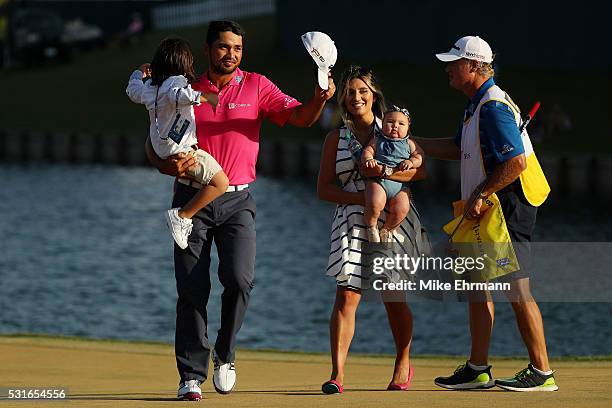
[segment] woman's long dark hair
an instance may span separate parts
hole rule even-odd
[[[152,85],[161,85],[169,76],[184,75],[187,79],[189,83],[193,83],[196,78],[193,68],[193,56],[188,42],[181,38],[167,38],[162,41],[155,52],[151,65]]]

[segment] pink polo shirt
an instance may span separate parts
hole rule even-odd
[[[236,69],[232,80],[220,90],[210,82],[207,74],[203,74],[197,82],[192,84],[193,89],[206,93],[218,93],[219,102],[215,110],[210,104],[204,103],[194,107],[198,146],[212,155],[219,163],[228,177],[231,185],[249,184],[256,179],[256,164],[259,148],[260,130],[264,117],[281,127],[285,124],[295,107],[301,105],[297,100],[285,94],[265,76]]]

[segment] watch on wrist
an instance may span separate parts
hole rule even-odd
[[[383,168],[383,177],[390,177],[392,174],[393,176],[393,167],[391,167],[385,164]]]
[[[480,192],[478,197],[481,199],[486,200],[489,196],[490,195],[483,192]]]

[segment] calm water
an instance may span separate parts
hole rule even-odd
[[[173,341],[176,296],[172,265],[172,241],[163,220],[163,212],[170,204],[172,180],[149,169],[112,167],[16,166],[1,165],[0,189],[2,193],[0,228],[0,333],[32,332],[110,338]],[[334,207],[317,199],[312,185],[276,180],[260,177],[252,190],[258,205],[256,282],[247,318],[239,336],[240,347],[328,351],[328,321],[336,284],[324,275],[329,243],[329,228]],[[545,321],[549,349],[552,355],[612,354],[612,304],[542,303],[541,307]],[[466,304],[421,302],[412,305],[415,320],[414,353],[465,354],[468,350]],[[536,238],[542,240],[593,241],[612,241],[612,224],[607,217],[582,207],[561,209],[541,211]],[[393,354],[394,349],[382,305],[365,302],[359,308],[357,328],[352,351]],[[509,304],[499,304],[496,309],[496,320],[491,352],[498,355],[525,355]],[[422,194],[415,199],[433,238],[442,238],[439,227],[448,220],[448,199]],[[220,286],[213,272],[213,291],[209,305],[210,334],[214,339],[219,323]]]

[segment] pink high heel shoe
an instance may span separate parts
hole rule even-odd
[[[411,367],[410,367],[407,381],[404,383],[394,383],[392,382],[388,385],[387,390],[390,391],[407,391],[410,387],[414,372],[413,368]]]

